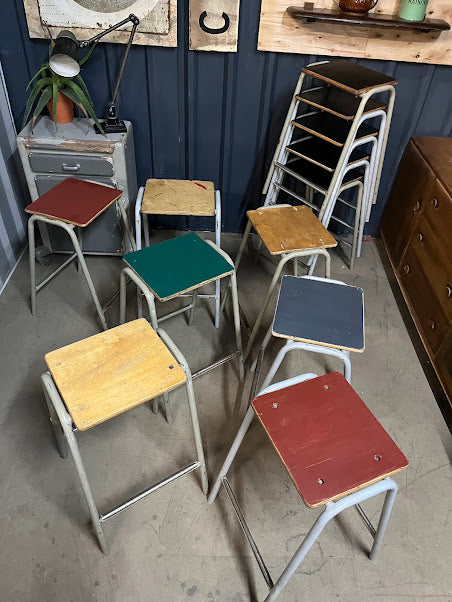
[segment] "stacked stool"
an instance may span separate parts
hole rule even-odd
[[[42,383],[60,455],[66,457],[68,444],[89,510],[93,526],[103,553],[107,554],[109,549],[102,526],[105,521],[174,480],[200,468],[203,493],[207,493],[208,483],[191,373],[186,360],[165,332],[161,331],[155,332],[144,318],[117,327],[49,353],[45,357],[49,371],[41,376]],[[186,387],[197,454],[197,460],[105,513],[99,514],[75,437],[76,431],[84,431],[183,385]]]
[[[252,401],[208,498],[209,504],[215,500],[222,483],[230,499],[269,589],[266,602],[275,600],[288,582],[329,521],[345,509],[354,506],[374,539],[369,556],[373,560],[381,545],[398,489],[397,485],[390,477],[407,467],[408,461],[377,420],[341,374],[331,373],[321,377],[305,374],[267,387]],[[227,477],[227,473],[256,414],[259,420],[306,506],[310,508],[325,507],[301,543],[277,581],[273,581],[247,524],[242,510]],[[383,492],[387,493],[376,530],[359,504]]]
[[[310,64],[304,68],[300,76],[273,159],[263,191],[266,206],[276,203],[279,191],[283,191],[299,202],[306,204],[318,213],[319,218],[326,227],[332,218],[354,233],[351,245],[350,268],[354,263],[355,257],[360,255],[364,224],[369,218],[372,205],[376,200],[395,96],[394,79],[372,70],[344,60]],[[356,214],[352,224],[343,218],[332,214],[338,200]],[[353,187],[357,188],[357,199],[355,204],[341,198],[342,193]],[[296,186],[286,184],[285,180],[301,183],[307,189],[305,198],[300,194]],[[324,85],[302,90],[306,77]],[[374,97],[382,93],[390,94],[387,103]],[[313,193],[318,193],[324,200],[319,204],[315,202]],[[375,119],[379,125],[368,122]],[[372,144],[370,152],[364,149]],[[364,168],[364,173],[357,168]]]

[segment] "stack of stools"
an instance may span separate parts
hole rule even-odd
[[[345,509],[354,506],[374,539],[369,556],[373,559],[381,545],[396,495],[398,486],[390,477],[407,467],[409,462],[343,376],[337,372],[318,377],[314,374],[305,374],[267,387],[252,401],[208,498],[209,503],[214,502],[222,483],[230,499],[269,589],[266,602],[275,600],[288,582],[329,521]],[[324,510],[316,520],[275,584],[246,522],[244,514],[227,477],[227,473],[256,414],[259,420],[306,506],[313,509],[324,505]],[[359,504],[383,492],[387,493],[376,530]]]
[[[274,205],[281,190],[295,200],[311,207],[325,226],[333,219],[343,227],[353,232],[352,243],[345,238],[343,242],[351,247],[350,264],[352,269],[356,256],[360,256],[364,225],[376,200],[395,96],[395,79],[345,60],[311,64],[304,68],[298,82],[264,187],[265,205]],[[338,201],[345,205],[346,213],[354,213],[353,223],[347,222],[347,216],[332,215]],[[352,188],[357,188],[356,203],[340,195]],[[326,85],[302,89],[307,77]],[[374,97],[383,93],[390,95],[387,102]],[[306,190],[305,197],[299,192],[300,184]],[[316,202],[317,196],[324,200]]]

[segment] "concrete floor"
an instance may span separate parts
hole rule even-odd
[[[165,600],[240,601],[264,599],[266,587],[224,493],[210,507],[202,494],[196,472],[169,485],[105,524],[112,553],[103,557],[88,525],[88,515],[70,459],[61,460],[56,451],[38,376],[45,370],[44,353],[100,331],[86,286],[72,265],[38,295],[38,317],[29,314],[28,265],[24,257],[0,299],[1,324],[0,489],[0,599],[20,601],[134,601]],[[352,357],[354,387],[411,461],[408,470],[396,477],[400,490],[380,556],[372,562],[366,557],[371,538],[352,508],[331,522],[281,596],[281,601],[316,600],[452,600],[451,440],[400,316],[375,244],[367,243],[352,273],[333,252],[332,276],[365,290],[366,352]],[[170,395],[177,419],[171,427],[145,404],[78,437],[100,511],[191,461],[193,446],[184,391],[179,390]],[[252,531],[273,576],[277,577],[318,514],[303,504],[270,444],[258,426],[254,427],[230,475]],[[229,364],[195,381],[195,390],[210,479],[215,475],[245,410],[251,378],[241,388],[235,365]],[[186,355],[194,371],[232,344],[231,325],[226,319],[215,333],[210,318],[211,309],[203,302],[190,330],[182,315],[165,324],[165,328]],[[242,305],[249,318],[254,320],[273,269],[268,259],[248,256],[239,271],[239,292]],[[102,300],[117,289],[121,259],[92,257],[87,260]],[[282,366],[279,376],[284,378],[297,373],[340,369],[334,360],[301,353]],[[239,240],[237,236],[224,236],[224,248],[235,255]],[[381,499],[363,505],[375,522]],[[115,303],[106,316],[112,326],[117,324],[118,308]],[[273,341],[266,358],[272,359],[280,343]]]

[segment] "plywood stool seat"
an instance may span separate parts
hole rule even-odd
[[[37,292],[72,261],[77,258],[86,280],[103,328],[107,329],[104,313],[100,305],[97,294],[84,258],[81,246],[81,228],[85,228],[111,205],[121,197],[122,191],[107,186],[72,178],[67,178],[25,208],[26,212],[32,214],[28,224],[29,251],[31,290],[31,304],[32,314],[36,315],[36,298]],[[41,222],[62,228],[69,234],[75,252],[60,266],[40,283],[36,285],[35,260],[35,222]],[[128,218],[122,205],[120,209],[126,231],[129,232]],[[75,227],[79,228],[76,235],[74,231]]]
[[[42,382],[60,454],[65,458],[69,446],[102,551],[108,554],[108,547],[101,523],[169,482],[200,467],[203,491],[207,493],[207,476],[190,370],[185,359],[163,330],[155,332],[145,319],[139,319],[48,353],[45,358],[49,371],[42,375]],[[85,431],[146,402],[168,393],[185,383],[197,453],[196,461],[104,514],[98,512],[74,434],[76,430]]]
[[[147,302],[152,326],[157,330],[159,322],[184,312],[190,312],[189,325],[192,321],[198,294],[198,289],[212,282],[218,283],[223,277],[229,277],[231,281],[235,334],[237,349],[232,354],[201,370],[202,373],[234,357],[239,356],[240,377],[243,377],[242,349],[241,344],[240,322],[234,264],[228,255],[210,241],[203,240],[195,233],[191,232],[149,247],[124,255],[123,259],[126,265],[121,274],[120,297],[120,323],[125,323],[126,303],[126,279],[130,278],[144,296]],[[163,302],[188,294],[192,294],[192,302],[166,315],[157,317],[155,298]]]
[[[209,181],[192,180],[148,179],[145,187],[141,187],[138,191],[135,208],[136,250],[140,250],[142,246],[142,231],[144,227],[145,246],[150,247],[149,215],[168,215],[213,217],[215,221],[215,244],[221,249],[221,198],[220,191],[214,189],[214,183]],[[201,297],[215,299],[215,327],[219,328],[220,312],[220,283],[217,279],[214,294],[202,294]]]
[[[272,377],[267,375],[265,388],[252,401],[208,498],[209,504],[214,501],[222,483],[230,497],[269,588],[268,601],[276,599],[330,520],[344,509],[355,506],[363,521],[373,537],[373,544],[369,555],[373,560],[381,544],[397,491],[397,485],[390,477],[408,467],[408,460],[343,376],[338,373],[331,373],[321,377],[305,374],[269,386]],[[323,513],[319,516],[277,581],[274,583],[246,524],[245,518],[227,478],[227,473],[252,421],[256,415],[305,504],[310,508],[325,506]],[[359,503],[383,492],[387,492],[378,525],[375,529]]]
[[[337,242],[307,206],[274,205],[247,211],[248,222],[241,243],[236,260],[236,269],[238,269],[245,247],[253,227],[271,255],[279,256],[279,261],[261,308],[250,335],[244,357],[248,357],[262,321],[264,314],[285,264],[293,259],[295,273],[297,272],[298,258],[322,255],[325,260],[325,274],[329,279],[330,273],[330,258],[327,249],[337,246]]]

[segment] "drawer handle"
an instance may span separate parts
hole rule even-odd
[[[432,205],[436,210],[439,206],[439,202],[437,198],[433,198],[431,202]]]
[[[422,242],[424,238],[423,234],[421,232],[419,233],[418,233],[417,237],[419,242]]]
[[[80,170],[80,164],[77,164],[73,166],[68,165],[65,163],[63,163],[62,166],[62,170],[68,172],[76,172]]]
[[[428,324],[430,328],[432,331],[435,330],[436,326],[436,322],[435,324],[434,320],[430,319],[428,322]]]
[[[450,285],[446,285],[446,287],[447,297],[450,298],[452,297],[452,286]]]
[[[415,205],[414,208],[413,212],[416,213],[420,211],[421,207],[421,202],[422,201],[418,200]]]
[[[407,263],[404,267],[404,271],[407,275],[410,271],[410,267]]]

